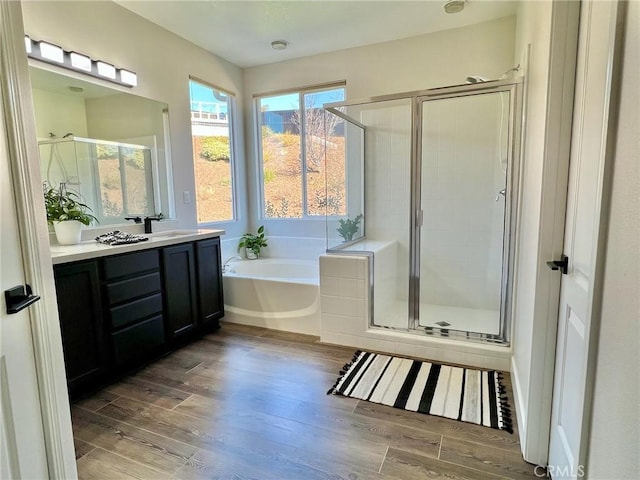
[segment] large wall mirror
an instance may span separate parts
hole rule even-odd
[[[62,183],[82,196],[102,225],[123,224],[126,216],[148,216],[162,213],[167,218],[174,217],[167,104],[52,71],[32,64],[30,70],[42,176],[43,180],[56,187]]]

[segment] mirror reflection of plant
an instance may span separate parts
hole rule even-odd
[[[242,236],[238,245],[238,252],[243,248],[250,250],[259,257],[261,248],[268,246],[267,243],[264,232],[264,226],[260,226],[257,231],[257,234],[247,233]]]
[[[358,232],[360,226],[360,222],[363,218],[363,214],[359,214],[353,219],[348,218],[339,220],[339,226],[336,230],[341,237],[347,242],[353,240],[354,235]]]
[[[58,188],[52,187],[48,182],[44,182],[43,187],[47,221],[49,225],[53,225],[53,222],[58,222],[72,220],[76,220],[87,226],[94,222],[98,222],[97,218],[90,213],[92,209],[80,200],[83,200],[79,194],[66,188],[66,184],[62,183]]]

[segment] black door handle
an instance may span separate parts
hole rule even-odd
[[[7,314],[15,314],[39,300],[41,296],[33,295],[31,286],[27,284],[23,285],[17,286],[5,291],[5,297]]]
[[[562,274],[567,274],[568,272],[568,265],[569,259],[566,255],[562,255],[560,260],[550,261],[546,262],[547,266],[552,270],[561,270]]]

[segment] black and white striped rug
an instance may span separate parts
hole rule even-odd
[[[494,371],[485,371],[437,364],[367,352],[357,351],[352,361],[344,366],[336,383],[328,392],[403,409],[477,424],[513,432],[510,412],[505,388],[502,384],[502,373]]]

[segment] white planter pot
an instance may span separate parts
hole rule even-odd
[[[80,243],[81,239],[81,231],[82,223],[76,220],[68,220],[59,222],[54,220],[53,224],[57,240],[60,245],[71,245]]]
[[[246,248],[245,251],[245,255],[247,259],[258,259],[259,257],[259,255],[255,253],[254,252],[254,251],[248,248]]]

